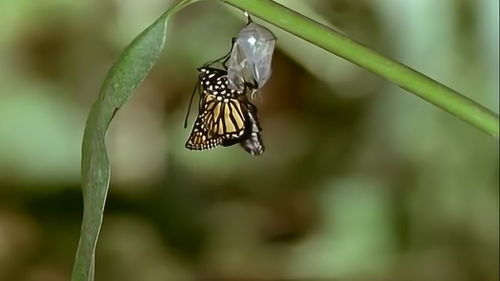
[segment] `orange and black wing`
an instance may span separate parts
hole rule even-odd
[[[187,142],[186,143],[186,148],[194,150],[202,150],[215,148],[220,145],[227,146],[240,143],[246,151],[254,155],[258,155],[262,154],[264,149],[260,135],[261,129],[258,121],[256,108],[247,99],[244,91],[236,91],[228,88],[227,73],[226,71],[210,68],[200,68],[200,78],[199,82],[201,87],[200,96],[199,113]]]
[[[191,133],[185,145],[185,147],[191,150],[202,150],[211,149],[216,147],[222,144],[223,140],[222,138],[214,135],[208,130],[204,123],[204,115],[200,114],[197,118],[194,125]]]
[[[206,126],[210,132],[216,136],[222,137],[229,146],[231,142],[236,143],[245,133],[248,121],[247,106],[245,102],[233,97],[225,97],[208,94],[203,96],[206,106],[206,114],[204,120]]]

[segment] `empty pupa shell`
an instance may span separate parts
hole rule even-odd
[[[275,46],[276,38],[270,30],[253,22],[251,22],[241,29],[238,35],[235,39],[230,57],[226,65],[228,69],[229,88],[236,90],[244,90],[245,82],[252,83],[256,83],[257,89],[262,87],[267,81],[271,74],[271,67],[272,57]]]

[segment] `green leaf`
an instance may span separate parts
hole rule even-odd
[[[94,280],[95,251],[98,237],[102,222],[104,208],[110,180],[110,165],[106,150],[105,139],[109,126],[114,115],[131,96],[135,89],[140,85],[159,58],[165,44],[166,38],[167,23],[170,16],[186,6],[198,0],[183,0],[164,13],[150,26],[137,37],[125,50],[106,76],[98,98],[91,108],[85,128],[82,149],[82,160],[81,167],[84,208],[80,239],[72,274],[71,281],[90,281]]]

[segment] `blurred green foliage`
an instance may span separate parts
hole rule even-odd
[[[180,12],[169,27],[168,42],[164,56],[130,102],[118,114],[109,134],[108,145],[113,166],[112,180],[97,258],[97,280],[125,281],[188,280],[210,279],[225,280],[322,278],[332,280],[497,280],[499,257],[498,142],[466,124],[362,70],[278,30],[278,49],[274,61],[273,76],[258,102],[267,150],[263,157],[252,158],[237,146],[200,153],[188,151],[182,146],[189,132],[181,125],[196,76],[196,67],[227,52],[231,40],[243,23],[243,16],[217,3],[200,3]],[[85,116],[110,65],[128,42],[171,4],[159,0],[141,1],[0,0],[0,227],[0,281],[37,281],[68,280],[78,239],[82,208],[79,180],[80,148]],[[363,1],[335,0],[293,1],[277,1],[337,28],[369,46],[461,91],[498,113],[499,5],[496,0],[393,0]]]

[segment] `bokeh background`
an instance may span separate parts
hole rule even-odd
[[[272,77],[255,102],[258,107],[267,151],[263,157],[252,157],[237,146],[199,153],[183,148],[190,129],[181,128],[191,92],[197,78],[196,67],[227,53],[231,37],[236,35],[245,20],[241,12],[214,1],[192,5],[175,16],[169,27],[167,47],[161,60],[125,107],[117,115],[109,132],[108,144],[113,165],[111,186],[97,256],[97,280],[115,281],[204,280],[498,280],[499,246],[498,141],[429,104],[370,73],[270,26],[278,38]],[[68,281],[77,244],[82,210],[79,176],[81,140],[85,118],[107,70],[126,45],[174,1],[156,0],[0,0],[0,281]],[[283,0],[279,2],[350,35],[357,40],[440,81],[498,112],[499,70],[499,2],[495,0]]]

